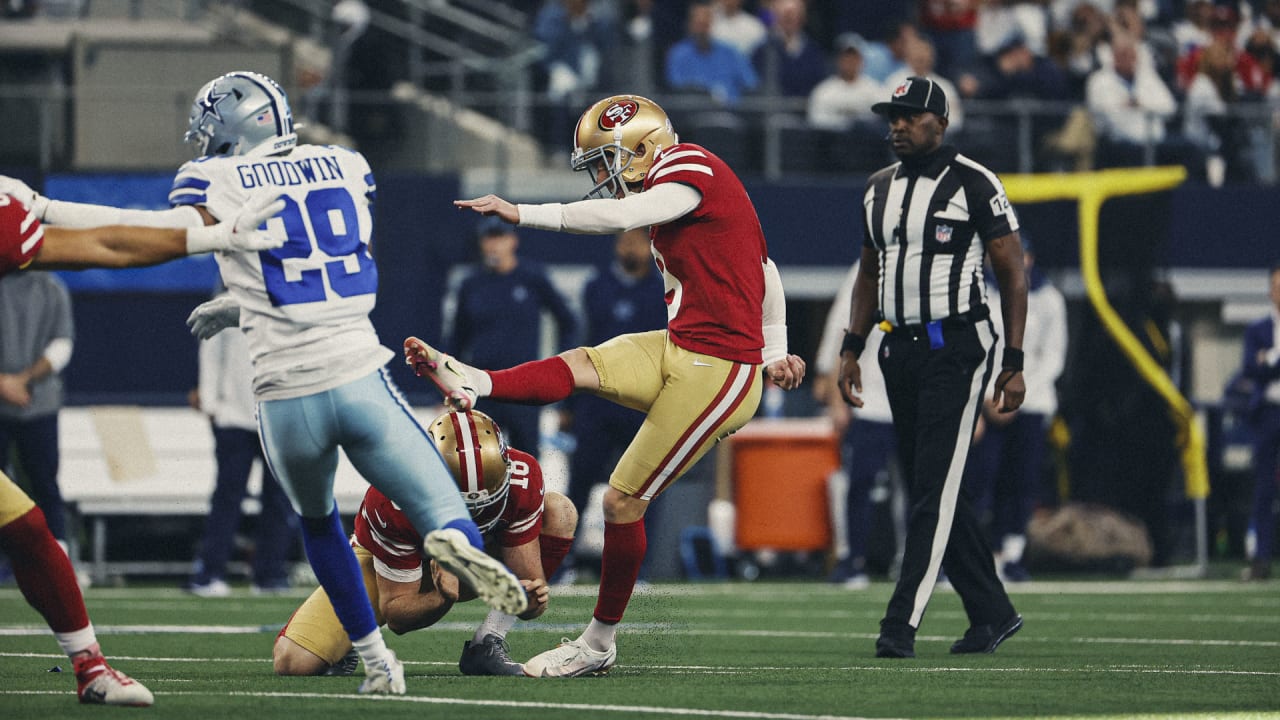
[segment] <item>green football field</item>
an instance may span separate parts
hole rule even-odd
[[[951,591],[938,591],[923,624],[914,660],[877,660],[873,656],[874,635],[891,586],[877,582],[870,591],[852,592],[819,583],[652,584],[634,596],[619,643],[619,665],[607,676],[561,680],[462,677],[456,669],[457,654],[484,612],[475,602],[459,607],[439,626],[387,640],[407,664],[408,694],[402,697],[363,697],[354,693],[360,678],[279,678],[272,675],[269,657],[274,634],[306,593],[259,598],[242,589],[227,599],[199,599],[168,588],[89,589],[86,599],[105,650],[115,665],[150,686],[157,701],[151,710],[81,707],[75,701],[73,676],[49,670],[69,665],[41,621],[12,586],[0,590],[0,719],[117,716],[129,713],[172,718],[351,718],[366,715],[424,718],[845,718],[868,717],[956,718],[1053,717],[1280,717],[1280,582],[1244,584],[1226,581],[1032,582],[1011,590],[1026,627],[991,656],[950,656],[947,648],[967,627],[958,599]],[[523,660],[580,631],[594,604],[594,586],[557,589],[551,610],[539,621],[519,624],[509,637],[514,658]]]

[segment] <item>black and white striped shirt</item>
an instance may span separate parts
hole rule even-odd
[[[925,323],[961,314],[986,304],[983,270],[985,243],[1018,230],[1018,223],[1000,180],[990,170],[946,145],[927,156],[893,164],[873,174],[864,193],[864,245],[879,252],[879,307],[884,319],[896,325]]]

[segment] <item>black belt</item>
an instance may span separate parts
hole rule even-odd
[[[966,329],[983,320],[989,319],[990,313],[988,305],[982,305],[968,311],[960,313],[926,323],[916,323],[896,325],[886,320],[880,322],[880,328],[887,333],[903,333],[915,338],[925,336],[929,337],[932,347],[936,349],[943,346],[942,330],[947,328],[954,329]]]

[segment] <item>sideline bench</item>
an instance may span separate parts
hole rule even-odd
[[[203,516],[208,514],[216,469],[211,428],[207,417],[191,409],[124,406],[64,407],[59,416],[61,463],[58,484],[73,516],[84,520],[89,531],[91,575],[95,582],[103,582],[112,575],[139,574],[184,574],[190,571],[190,562],[159,562],[144,557],[109,563],[106,556],[108,521],[111,517],[142,516]],[[353,517],[368,486],[343,455],[337,471],[334,492],[341,514]],[[257,494],[261,487],[260,464],[256,464],[243,510],[247,514],[259,513]],[[435,416],[414,411],[424,423]]]

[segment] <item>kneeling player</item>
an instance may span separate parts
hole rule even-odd
[[[432,421],[428,433],[452,471],[470,511],[490,547],[500,547],[500,558],[520,580],[529,596],[528,609],[518,617],[526,620],[540,616],[548,605],[549,591],[546,579],[553,574],[571,548],[578,512],[562,493],[545,493],[541,469],[534,457],[522,451],[508,448],[497,425],[481,411],[449,412]],[[422,540],[406,517],[386,497],[372,487],[367,491],[356,518],[352,542],[378,622],[399,635],[437,623],[455,603],[474,597],[460,589],[457,579],[423,554]],[[277,638],[273,651],[273,668],[278,675],[349,674],[355,670],[356,657],[323,589],[319,587],[295,612]],[[492,609],[463,650],[458,668],[467,675],[523,675],[522,666],[509,658],[504,637],[518,618]]]

